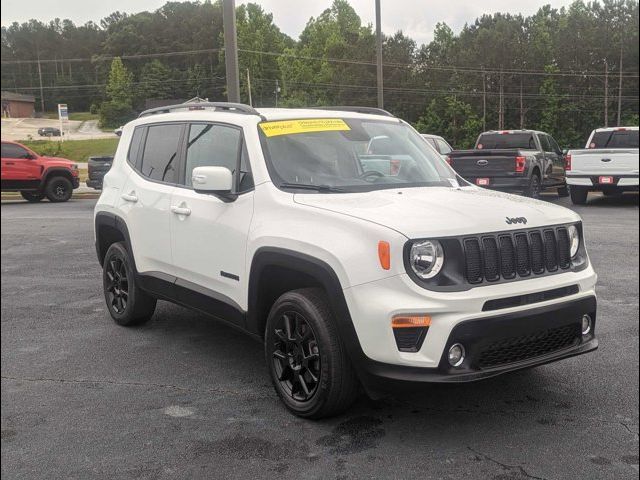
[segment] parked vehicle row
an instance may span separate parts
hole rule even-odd
[[[52,202],[63,202],[70,199],[74,189],[79,188],[79,173],[77,164],[71,161],[62,158],[43,156],[37,154],[25,146],[15,142],[2,141],[1,148],[1,191],[19,191],[24,199],[30,202],[38,202],[46,197]]]
[[[537,199],[542,191],[556,188],[560,196],[570,195],[573,203],[579,205],[586,204],[589,191],[601,191],[607,196],[621,195],[625,192],[638,192],[639,161],[638,156],[638,127],[613,127],[597,129],[592,132],[584,150],[562,151],[553,137],[547,133],[531,130],[505,130],[484,132],[478,137],[474,149],[449,151],[444,157],[460,176],[472,184],[490,189],[522,194]],[[440,137],[422,134],[441,155],[441,146],[447,143]]]
[[[409,124],[380,109],[337,107],[333,109],[256,109],[242,104],[202,103],[196,110],[185,104],[150,110],[123,127],[120,146],[103,181],[103,190],[95,208],[95,247],[103,272],[103,290],[108,311],[115,322],[126,327],[148,321],[154,313],[157,298],[172,301],[224,320],[263,342],[267,368],[277,395],[294,414],[318,419],[344,411],[355,399],[361,385],[373,398],[402,386],[439,382],[469,382],[582,354],[597,349],[595,274],[588,257],[580,217],[570,209],[482,189],[463,181]],[[550,163],[537,143],[526,150],[527,170]],[[481,140],[492,146],[490,134]]]

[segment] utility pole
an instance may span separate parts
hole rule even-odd
[[[377,64],[377,102],[378,108],[384,108],[383,87],[383,70],[382,59],[383,55],[382,48],[381,15],[381,7],[380,0],[375,0],[376,28],[377,58],[376,62]]]
[[[606,57],[604,60],[605,65],[604,94],[604,126],[607,127],[609,122],[608,107],[609,100],[608,95],[608,63]]]
[[[45,109],[44,93],[42,80],[42,76],[41,65],[40,60],[39,49],[37,49],[37,63],[39,79],[40,90],[41,112],[44,113]]]
[[[280,92],[279,82],[277,78],[275,81],[275,92],[274,90],[275,96],[275,106],[277,109],[278,105],[278,95]]]
[[[486,86],[486,74],[484,71],[484,66],[483,68],[483,72],[482,76],[483,80],[483,131],[486,131],[486,93],[487,95]]]
[[[500,73],[499,96],[499,124],[498,128],[502,130],[504,127],[504,76],[502,70]]]
[[[224,37],[225,59],[226,79],[228,102],[240,103],[240,89],[239,82],[238,59],[235,9],[235,0],[223,0],[223,21]]]
[[[524,129],[525,117],[524,112],[523,91],[523,76],[521,73],[520,78],[520,129]]]
[[[621,120],[622,98],[622,89],[623,67],[623,45],[621,40],[620,50],[619,73],[618,101],[617,122],[617,126],[621,126]]]
[[[250,79],[250,72],[248,68],[247,69],[246,71],[247,75],[247,83],[248,93],[249,105],[253,107],[252,100],[251,84]]]

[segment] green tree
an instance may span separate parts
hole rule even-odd
[[[106,91],[107,96],[111,101],[119,103],[131,105],[131,101],[133,97],[132,86],[132,74],[128,71],[119,57],[117,57],[112,60]]]
[[[138,104],[143,105],[146,99],[168,99],[173,97],[173,79],[172,70],[161,61],[156,59],[145,64],[141,71],[139,78],[137,91],[138,95]]]

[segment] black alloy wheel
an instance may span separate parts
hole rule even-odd
[[[115,257],[110,259],[105,271],[107,279],[106,291],[109,305],[118,314],[123,314],[126,309],[127,303],[129,299],[129,283],[125,264],[122,258]]]
[[[142,290],[138,284],[132,259],[123,243],[118,242],[111,245],[105,255],[103,262],[103,289],[106,305],[111,316],[116,323],[122,326],[130,326],[139,325],[149,320],[153,315],[156,305],[156,299]]]
[[[293,311],[287,311],[282,314],[275,324],[274,347],[272,360],[277,378],[284,391],[288,393],[293,399],[299,402],[306,402],[314,396],[318,388],[322,365],[318,344],[312,328],[301,314]]]
[[[49,179],[45,188],[45,193],[50,202],[66,202],[71,198],[73,191],[73,187],[71,181],[65,177],[60,176]]]

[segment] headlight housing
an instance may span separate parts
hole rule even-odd
[[[436,240],[421,240],[412,244],[409,255],[409,264],[414,273],[421,279],[431,279],[440,273],[444,264],[445,257],[443,248],[440,242]]]
[[[572,259],[578,254],[580,245],[580,234],[578,229],[576,225],[568,225],[568,231],[570,246],[570,255]]]

